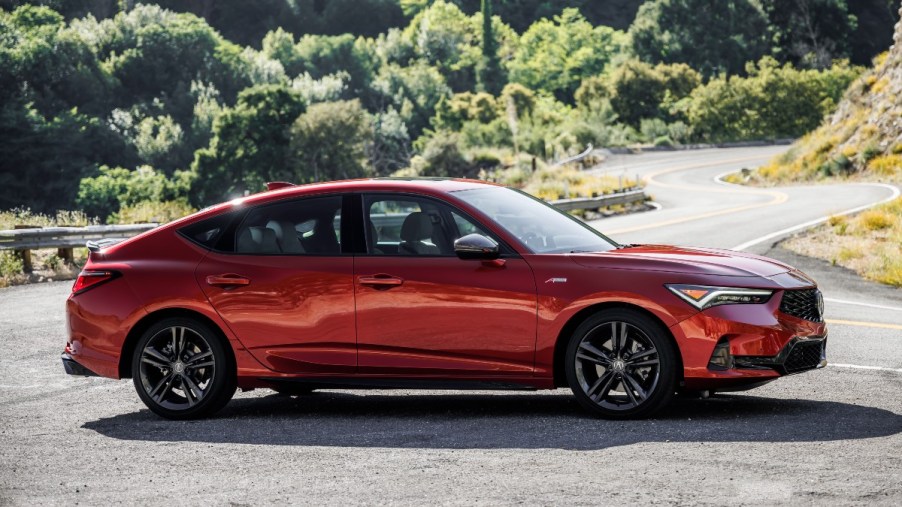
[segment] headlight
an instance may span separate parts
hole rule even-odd
[[[715,306],[727,304],[759,304],[767,302],[773,294],[772,290],[706,286],[698,285],[666,284],[667,288],[676,295],[698,309],[702,310]]]

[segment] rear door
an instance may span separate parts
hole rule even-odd
[[[197,280],[214,307],[249,352],[266,366],[278,372],[293,373],[348,373],[356,370],[356,342],[354,304],[353,257],[345,239],[348,220],[341,220],[348,196],[330,195],[287,200],[256,207],[248,211],[223,244],[204,259],[196,271]]]

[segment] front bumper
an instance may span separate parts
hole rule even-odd
[[[61,358],[65,371],[68,375],[83,376],[99,376],[99,375],[77,362],[67,353],[62,353]]]
[[[779,309],[780,297],[773,297],[767,304],[723,305],[707,309],[671,327],[679,346],[683,363],[684,385],[686,389],[734,390],[762,384],[783,376],[819,368],[826,364],[826,346],[827,326],[822,322],[813,322],[782,313]],[[726,348],[719,354],[729,356],[726,367],[712,365],[712,358],[718,346]]]

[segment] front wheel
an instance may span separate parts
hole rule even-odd
[[[137,343],[132,360],[132,378],[139,396],[149,409],[158,415],[171,419],[187,419],[203,417],[213,414],[227,404],[236,390],[235,372],[224,344],[217,333],[204,323],[189,318],[169,318],[156,323],[145,332]]]
[[[648,417],[669,403],[673,395],[677,380],[677,360],[675,348],[667,330],[660,323],[638,311],[627,309],[612,309],[599,312],[582,323],[571,336],[565,356],[565,369],[568,382],[579,403],[594,413],[605,418],[620,419]]]

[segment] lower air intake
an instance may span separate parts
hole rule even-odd
[[[819,366],[824,357],[824,346],[825,342],[821,340],[815,341],[799,341],[793,345],[784,363],[783,367],[788,374],[797,373],[816,368]]]

